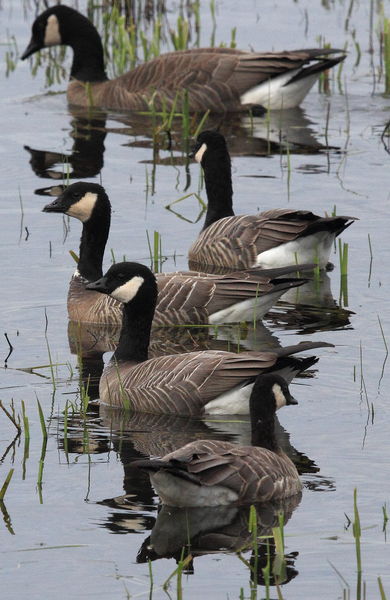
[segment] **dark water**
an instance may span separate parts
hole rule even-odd
[[[233,551],[247,543],[247,513],[230,509],[188,516],[157,514],[157,500],[147,480],[130,468],[132,457],[159,455],[196,437],[247,440],[249,424],[135,416],[128,422],[108,411],[91,410],[85,421],[77,412],[69,417],[67,455],[64,446],[64,406],[79,401],[77,360],[68,327],[66,308],[67,284],[75,265],[68,250],[77,251],[81,224],[40,212],[47,199],[35,191],[63,182],[63,170],[104,183],[114,208],[106,265],[111,247],[116,257],[150,262],[146,233],[160,232],[166,270],[186,267],[186,249],[199,230],[200,207],[194,195],[173,206],[179,216],[164,207],[188,193],[199,191],[199,165],[186,166],[178,130],[172,152],[162,149],[154,164],[148,120],[98,115],[91,140],[85,140],[83,116],[69,113],[64,95],[46,95],[43,69],[32,79],[28,63],[20,63],[10,77],[5,76],[6,33],[15,34],[21,52],[28,41],[33,10],[23,12],[18,2],[2,1],[0,15],[1,91],[0,103],[1,235],[1,324],[14,348],[6,369],[1,369],[1,399],[8,408],[13,398],[16,413],[21,414],[23,400],[30,425],[30,446],[26,454],[23,436],[14,440],[15,430],[2,412],[0,416],[0,485],[11,468],[15,470],[4,500],[0,570],[5,598],[89,597],[166,597],[162,585],[176,568],[184,520],[193,534],[193,558],[182,581],[184,598],[239,598],[241,587],[249,598],[250,570],[232,553],[216,551],[222,546]],[[246,2],[238,17],[235,2],[218,2],[216,41],[229,41],[231,28],[237,25],[237,45],[262,50],[317,46],[320,34],[336,48],[348,44],[349,53],[339,81],[331,81],[331,95],[321,95],[315,87],[300,108],[282,116],[275,113],[269,123],[257,117],[252,124],[244,118],[223,124],[233,156],[235,203],[237,213],[288,205],[324,212],[357,216],[359,220],[342,235],[349,247],[348,298],[340,299],[339,255],[321,296],[313,289],[310,299],[291,297],[268,316],[263,327],[202,332],[198,347],[239,343],[247,348],[312,339],[336,343],[335,350],[322,350],[314,378],[296,380],[292,391],[301,403],[280,413],[280,439],[297,461],[305,486],[299,506],[284,508],[291,516],[285,531],[289,581],[281,588],[284,598],[341,598],[343,586],[333,564],[355,592],[356,574],[354,538],[347,517],[353,519],[353,489],[357,488],[362,531],[362,563],[368,598],[380,598],[376,577],[381,576],[386,593],[390,595],[389,552],[383,525],[383,505],[389,510],[389,374],[386,344],[389,334],[389,155],[380,136],[389,117],[389,99],[384,97],[379,48],[380,17],[376,3]],[[41,403],[49,433],[41,489],[37,485],[43,442],[36,399]],[[202,8],[202,43],[210,41],[211,21],[207,3]],[[266,530],[275,523],[272,510],[257,515]],[[102,356],[96,348],[87,355],[96,370],[102,367]],[[280,154],[280,130],[289,143],[290,155]],[[170,558],[160,560],[148,549],[150,534],[154,547]],[[0,339],[3,362],[9,349],[5,336]],[[55,366],[55,389],[49,367],[49,353]],[[152,559],[153,591],[151,595],[148,559]],[[174,576],[167,589],[176,597],[176,580]],[[265,597],[264,587],[258,586],[258,598]],[[310,307],[294,306],[295,301],[310,303]],[[169,340],[182,345],[185,336]],[[49,89],[65,90],[65,82]],[[326,140],[333,150],[323,152]]]

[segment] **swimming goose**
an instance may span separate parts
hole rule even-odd
[[[68,102],[74,105],[104,107],[110,109],[146,110],[150,101],[157,110],[171,110],[174,105],[180,110],[182,96],[179,91],[187,89],[190,112],[209,111],[219,113],[242,110],[259,105],[271,109],[292,108],[300,103],[318,78],[321,72],[334,66],[345,58],[344,51],[333,49],[315,49],[261,53],[225,48],[206,48],[171,52],[158,57],[113,80],[108,80],[105,71],[101,38],[93,24],[84,16],[70,7],[57,5],[46,9],[33,23],[31,40],[21,58],[25,59],[42,48],[57,45],[69,45],[73,51],[73,60],[67,94]]]
[[[282,371],[287,381],[316,362],[316,357],[299,358],[289,356],[302,350],[331,345],[323,342],[302,342],[296,345],[265,352],[243,352],[238,354],[222,351],[202,351],[171,355],[148,359],[148,350],[151,327],[158,294],[156,278],[149,268],[138,263],[124,262],[112,265],[105,275],[94,283],[87,284],[87,289],[106,294],[124,303],[122,328],[118,345],[110,363],[103,373],[100,383],[100,401],[114,406],[126,406],[135,411],[155,413],[165,413],[195,415],[203,413],[235,413],[248,414],[248,400],[255,376],[262,371]]]
[[[275,279],[283,275],[294,273],[298,267],[287,269],[280,269],[261,272],[242,272],[224,276],[215,276],[193,272],[183,272],[158,274],[157,278],[159,290],[158,303],[154,319],[154,326],[182,325],[186,323],[197,324],[214,324],[259,319],[265,314],[286,290],[303,284],[308,280],[294,277]],[[62,213],[76,218],[82,222],[83,228],[80,245],[78,267],[71,280],[68,295],[68,317],[75,322],[106,324],[120,324],[122,320],[122,304],[115,299],[86,291],[86,283],[91,282],[102,276],[103,255],[109,233],[111,214],[111,207],[109,199],[103,187],[98,184],[83,182],[78,182],[71,185],[55,200],[43,208],[43,212],[53,212]]]
[[[149,472],[152,484],[156,490],[163,504],[174,506],[212,506],[235,503],[245,504],[270,501],[289,497],[299,493],[302,487],[296,467],[277,445],[274,430],[275,410],[282,406],[296,403],[289,391],[287,383],[283,378],[273,373],[257,375],[249,400],[252,435],[251,446],[240,446],[230,442],[207,440],[196,440],[169,454],[158,460],[154,459],[135,461],[133,465],[145,469]]]
[[[203,168],[208,202],[208,207],[203,229],[189,251],[189,268],[208,270],[208,266],[242,269],[258,266],[265,268],[290,265],[300,262],[318,262],[321,269],[326,267],[335,237],[351,225],[355,218],[343,216],[329,217],[320,217],[307,210],[281,209],[273,209],[254,215],[234,215],[232,199],[233,195],[231,173],[231,161],[224,136],[216,131],[204,131],[198,137],[193,150],[193,155]]]

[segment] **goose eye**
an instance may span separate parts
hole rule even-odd
[[[75,199],[79,199],[81,196],[79,192],[72,192],[72,198]]]

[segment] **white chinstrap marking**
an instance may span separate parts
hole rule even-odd
[[[144,282],[144,278],[140,276],[135,276],[127,282],[121,286],[117,287],[111,294],[111,297],[121,302],[126,303],[132,300],[136,295],[139,289]]]
[[[66,213],[68,215],[78,219],[83,223],[89,220],[91,216],[98,197],[96,193],[87,192],[80,200],[70,206]]]
[[[207,146],[204,142],[196,153],[194,157],[197,162],[200,164],[203,157],[203,156],[207,149]]]
[[[272,387],[272,391],[274,395],[277,409],[278,409],[287,404],[286,398],[279,384],[275,383]]]
[[[44,42],[44,46],[49,47],[47,46],[61,45],[62,43],[61,37],[59,29],[59,23],[56,15],[53,14],[48,17],[45,31]]]

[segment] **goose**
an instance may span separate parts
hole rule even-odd
[[[233,196],[230,157],[224,136],[216,131],[207,130],[200,133],[194,146],[192,154],[202,167],[204,174],[208,205],[204,226],[200,234],[189,250],[189,267],[208,271],[210,267],[237,269],[245,269],[253,267],[271,268],[296,264],[296,262],[316,262],[322,270],[327,266],[331,249],[335,238],[357,219],[353,217],[340,216],[330,217],[321,217],[307,210],[297,210],[289,208],[273,209],[254,215],[245,215],[235,216],[232,201]]]
[[[262,318],[285,291],[304,284],[308,279],[293,277],[276,278],[296,271],[296,266],[289,269],[283,269],[260,272],[241,272],[223,276],[216,276],[194,272],[182,272],[158,274],[157,278],[159,290],[158,303],[154,319],[154,326],[167,326],[189,324],[214,324],[252,320]],[[113,298],[86,291],[86,283],[91,282],[102,276],[103,255],[109,233],[111,213],[111,205],[105,189],[99,184],[84,182],[77,182],[72,184],[57,198],[43,208],[43,212],[53,212],[66,214],[80,220],[83,225],[77,269],[71,280],[68,293],[68,313],[71,320],[80,323],[95,323],[103,325],[120,325],[122,318],[122,304]]]
[[[276,373],[258,374],[250,395],[249,401],[252,435],[251,446],[241,446],[228,442],[216,440],[196,440],[169,454],[160,459],[134,461],[133,465],[148,470],[152,484],[159,496],[162,504],[181,507],[215,506],[236,503],[242,504],[275,501],[300,493],[302,486],[297,469],[287,455],[281,451],[277,444],[274,431],[274,422],[276,409],[282,406],[297,403],[289,391],[286,381]]]
[[[175,106],[179,111],[181,103],[180,91],[187,90],[190,112],[203,112],[208,110],[218,113],[246,110],[250,107],[264,107],[274,109],[286,109],[298,106],[322,72],[334,66],[345,58],[344,51],[333,49],[314,49],[260,53],[227,48],[207,48],[170,52],[160,56],[112,80],[108,80],[104,66],[103,48],[100,36],[93,24],[84,16],[70,7],[58,5],[49,8],[40,14],[33,23],[31,39],[21,58],[25,59],[43,48],[58,45],[69,45],[73,51],[73,60],[67,94],[68,102],[73,105],[88,107],[93,106],[110,109],[145,110],[152,103],[156,110],[170,110]]]
[[[148,359],[148,350],[151,329],[158,291],[156,278],[147,266],[133,262],[123,262],[112,265],[103,277],[92,283],[87,284],[86,289],[106,294],[124,303],[122,326],[118,345],[110,362],[102,374],[99,387],[100,401],[106,404],[128,408],[136,412],[141,412],[198,415],[203,413],[218,414],[234,413],[248,414],[248,401],[254,379],[258,373],[269,370],[282,372],[288,382],[299,372],[306,369],[317,361],[316,357],[298,358],[289,355],[300,351],[330,345],[323,342],[302,342],[296,345],[265,352],[243,352],[238,354],[219,350],[199,351],[164,356]]]

